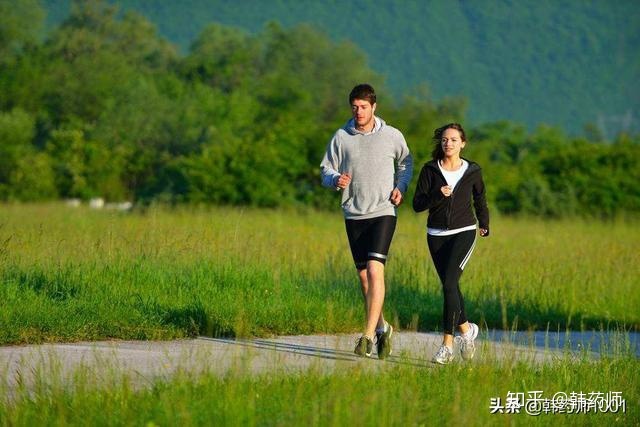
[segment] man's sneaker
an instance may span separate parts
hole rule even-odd
[[[478,326],[474,323],[469,323],[470,329],[464,334],[460,335],[456,337],[459,344],[462,358],[466,360],[469,360],[473,358],[475,354],[475,345],[474,341],[478,335],[479,330]]]
[[[431,362],[440,364],[445,365],[453,361],[454,357],[453,350],[448,347],[442,344],[441,346],[434,356]]]
[[[393,329],[391,325],[385,322],[386,331],[380,333],[376,333],[376,341],[378,358],[383,359],[390,355],[392,352],[391,338],[393,331]]]
[[[354,352],[356,355],[370,357],[372,353],[373,345],[373,341],[369,338],[363,335],[357,340]]]

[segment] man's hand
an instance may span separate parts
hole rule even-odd
[[[392,191],[391,195],[390,200],[395,206],[399,206],[402,202],[403,200],[403,196],[401,191],[397,188],[396,188]]]
[[[340,176],[337,181],[336,186],[341,189],[344,189],[350,184],[351,180],[351,174],[347,173],[341,175]]]

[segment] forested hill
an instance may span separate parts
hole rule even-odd
[[[331,41],[326,33],[306,25],[286,27],[273,22],[254,34],[222,24],[210,24],[198,34],[188,54],[180,54],[143,15],[128,12],[120,16],[105,0],[78,0],[71,15],[42,38],[40,29],[44,13],[35,0],[0,0],[0,202],[102,197],[109,201],[134,201],[141,206],[152,202],[334,208],[340,202],[337,193],[320,187],[318,166],[328,140],[349,114],[345,96],[356,82],[369,81],[380,89],[383,78],[367,64],[367,55],[355,43]],[[489,188],[487,198],[492,208],[504,213],[550,216],[588,215],[610,218],[640,210],[640,133],[605,138],[592,128],[584,137],[566,134],[562,129],[542,125],[532,132],[511,120],[467,126],[469,138],[464,155],[482,165]],[[433,129],[447,122],[464,120],[465,102],[449,97],[437,101],[421,90],[401,101],[390,91],[382,91],[378,113],[402,132],[418,166],[431,157]],[[410,201],[418,174],[417,169],[407,197]]]
[[[310,22],[336,40],[351,39],[368,54],[371,68],[387,76],[387,85],[397,93],[405,93],[425,82],[436,98],[459,95],[468,99],[468,121],[475,123],[505,119],[533,126],[542,123],[557,125],[573,133],[581,133],[587,123],[598,126],[603,133],[611,135],[621,130],[640,131],[640,10],[638,0],[592,1],[486,0],[469,2],[409,0],[302,1],[294,0],[188,0],[171,2],[162,0],[119,0],[122,10],[134,9],[153,21],[163,35],[187,51],[190,44],[208,23],[213,21],[244,28],[255,33],[263,29],[266,22],[273,20],[289,27],[301,22]],[[50,25],[59,23],[68,13],[70,0],[42,0],[48,10]]]

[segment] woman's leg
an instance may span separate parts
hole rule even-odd
[[[428,236],[428,245],[435,266],[442,284],[444,300],[443,305],[443,330],[445,334],[445,345],[453,346],[453,336],[455,328],[466,323],[467,319],[464,310],[464,300],[459,287],[459,279],[472,251],[475,240],[475,231],[471,230],[448,236]]]

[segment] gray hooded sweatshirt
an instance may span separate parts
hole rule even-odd
[[[323,186],[336,188],[338,177],[343,173],[351,173],[351,183],[344,190],[342,196],[342,208],[346,219],[365,219],[388,215],[395,216],[397,208],[390,201],[391,194],[396,186],[404,195],[412,178],[413,166],[412,157],[402,133],[379,118],[375,117],[376,124],[372,132],[366,134],[356,129],[352,118],[344,127],[337,131],[329,143],[324,157],[320,165]]]

